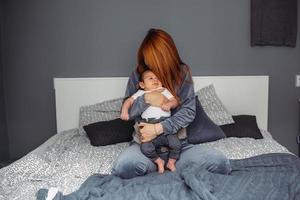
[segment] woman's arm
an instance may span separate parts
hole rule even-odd
[[[181,104],[172,116],[169,118],[160,123],[162,125],[163,133],[167,135],[168,134],[174,134],[178,132],[181,128],[185,128],[186,127],[194,120],[196,112],[195,103],[195,99],[194,86],[193,86],[191,78],[187,72],[184,80],[182,85],[180,88],[178,95],[180,96],[181,100]]]

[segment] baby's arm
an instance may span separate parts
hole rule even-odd
[[[162,93],[168,100],[162,104],[161,109],[167,112],[168,112],[172,109],[177,107],[178,106],[178,102],[174,96],[168,91],[170,90],[165,89]]]
[[[176,98],[173,97],[169,99],[169,100],[162,104],[161,109],[162,107],[162,110],[166,111],[170,111],[172,109],[177,107],[178,105],[178,100],[177,102]]]
[[[129,112],[128,114],[129,109],[133,103],[134,101],[133,97],[130,97],[126,99],[123,104],[121,109],[121,113],[120,117],[121,119],[126,121],[129,120]]]

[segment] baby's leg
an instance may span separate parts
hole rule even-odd
[[[178,159],[179,159],[181,148],[181,143],[177,136],[178,135],[168,135],[167,137],[168,143],[169,149],[170,147],[169,159],[166,167],[170,170],[172,171],[176,171],[176,166],[175,164]]]
[[[156,151],[155,145],[154,145],[152,141],[144,143],[141,143],[141,150],[144,155],[150,159],[155,163],[157,164],[159,174],[164,172],[164,160],[161,159],[158,155]]]

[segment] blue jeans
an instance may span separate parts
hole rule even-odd
[[[182,149],[179,160],[176,162],[176,166],[177,170],[184,169],[184,166],[191,162],[197,163],[197,165],[202,166],[209,171],[222,174],[228,174],[231,172],[231,168],[229,160],[219,151],[214,149],[210,149],[206,147],[202,147],[201,145],[197,145],[189,144],[184,140],[182,143]],[[122,178],[129,179],[138,176],[142,176],[148,173],[157,171],[157,166],[148,158],[141,152],[139,144],[134,143],[126,149],[121,154],[118,158],[112,170],[112,173]],[[164,160],[168,158],[168,153],[161,154],[160,157]]]

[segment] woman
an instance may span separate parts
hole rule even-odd
[[[134,134],[135,141],[139,140],[143,142],[147,142],[152,140],[161,134],[175,134],[184,129],[192,122],[195,117],[195,97],[193,84],[191,74],[189,67],[182,62],[179,56],[177,49],[173,40],[169,34],[162,30],[156,29],[150,29],[143,41],[138,51],[138,64],[137,68],[130,77],[127,85],[126,96],[129,97],[137,91],[140,75],[145,71],[150,69],[161,81],[163,86],[168,89],[179,102],[179,106],[172,111],[172,116],[159,123],[153,124],[144,123],[139,124],[140,128],[139,134]],[[220,152],[215,150],[202,147],[199,145],[188,144],[186,137],[181,140],[182,147],[181,154],[176,166],[180,171],[187,163],[194,162],[213,172],[226,174],[231,171],[229,160]],[[118,158],[113,168],[113,173],[123,178],[130,178],[143,175],[156,171],[156,165],[149,159],[143,155],[137,142],[133,142]],[[153,91],[137,98],[130,109],[129,113],[132,120],[137,117],[151,105],[156,106],[160,106],[164,101],[164,97],[161,93]],[[161,152],[161,157],[166,158],[168,152]]]

